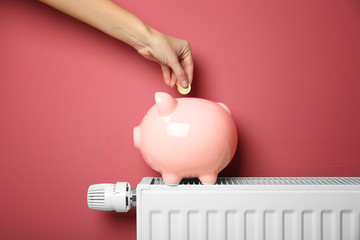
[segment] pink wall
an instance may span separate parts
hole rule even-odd
[[[0,179],[1,186],[0,215],[0,239],[135,239],[135,211],[125,214],[97,212],[87,209],[86,192],[89,184],[105,182],[128,181],[134,186],[145,176],[159,176],[144,163],[138,150],[133,147],[132,130],[141,120],[145,112],[154,102],[154,91],[165,91],[179,98],[177,93],[163,84],[159,66],[142,58],[131,48],[80,22],[35,1],[3,0],[0,7]],[[360,176],[360,3],[355,0],[314,1],[262,0],[193,1],[189,0],[174,1],[164,0],[149,1],[141,0],[119,1],[122,5],[159,30],[188,40],[192,46],[196,69],[192,95],[226,103],[231,108],[239,130],[240,144],[234,160],[220,175],[224,176]]]

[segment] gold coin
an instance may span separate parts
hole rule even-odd
[[[183,88],[180,84],[176,87],[178,88],[178,92],[183,95],[184,95],[188,94],[191,90],[191,86],[192,85],[188,84],[187,88]]]

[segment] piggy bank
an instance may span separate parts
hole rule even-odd
[[[174,98],[168,94],[163,92],[158,92],[154,95],[156,104],[150,108],[139,126],[135,127],[133,133],[135,146],[139,149],[146,163],[156,171],[160,172],[165,183],[169,185],[175,185],[179,183],[182,178],[197,177],[204,184],[215,184],[218,173],[227,166],[234,156],[237,144],[237,130],[229,109],[226,105],[199,98]]]

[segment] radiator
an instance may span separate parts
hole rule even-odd
[[[161,178],[147,177],[140,182],[135,191],[128,183],[106,184],[99,184],[90,186],[88,192],[88,205],[91,209],[125,211],[130,209],[132,205],[136,205],[137,225],[137,240],[213,240],[321,240],[360,240],[360,178],[354,177],[300,177],[289,178],[285,177],[271,178],[218,178],[216,185],[202,185],[198,179],[184,179],[178,186],[171,186],[165,185]]]

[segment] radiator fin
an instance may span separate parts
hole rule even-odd
[[[296,239],[296,220],[294,211],[290,210],[287,210],[282,213],[282,215],[283,217],[281,222],[283,227],[282,226],[283,232],[284,240],[289,240]]]
[[[229,210],[224,214],[226,214],[225,221],[226,239],[230,240],[234,240],[239,239],[239,228],[237,227],[239,224],[239,220],[237,217],[237,211],[235,210]]]
[[[162,233],[164,233],[163,228],[164,224],[163,224],[160,211],[152,211],[150,214],[150,221],[151,227],[150,225],[151,232],[150,237],[151,235],[151,240],[155,240],[164,239],[164,236],[161,236]]]
[[[200,234],[199,230],[201,230],[200,225],[200,220],[199,211],[189,211],[188,216],[188,239],[190,240],[194,240],[199,239]]]
[[[325,239],[332,240],[334,239],[334,235],[331,230],[329,232],[328,229],[332,229],[333,223],[333,212],[330,210],[326,210],[321,212],[321,220],[322,224],[321,229],[321,239]]]
[[[170,218],[169,222],[170,230],[170,240],[178,240],[182,239],[180,238],[181,230],[180,232],[181,226],[181,219],[180,212],[178,211],[170,211]]]
[[[360,185],[360,177],[233,177],[229,178],[225,177],[219,177],[217,180],[216,185]],[[178,185],[200,185],[201,183],[198,178],[184,178]],[[165,184],[162,178],[154,178],[151,182],[152,185],[163,185]]]
[[[264,231],[263,235],[265,240],[275,240],[275,234],[278,229],[277,225],[276,212],[272,210],[268,211],[264,211],[264,218],[262,223]]]

